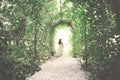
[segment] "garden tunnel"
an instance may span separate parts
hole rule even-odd
[[[91,80],[119,80],[120,78],[120,43],[120,14],[119,16],[120,10],[120,0],[65,0],[1,0],[0,3],[0,58],[0,80],[24,80],[25,78],[26,77],[31,75],[40,70],[39,64],[40,65],[45,61],[50,58],[52,53],[53,47],[53,41],[55,29],[58,25],[65,25],[69,26],[72,30],[73,35],[72,40],[73,52],[76,57],[86,60],[86,64],[85,66],[83,62],[83,68],[85,67],[93,74],[92,78],[94,78]]]

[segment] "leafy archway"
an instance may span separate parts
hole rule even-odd
[[[51,27],[51,33],[50,31],[51,39],[51,45],[52,45],[51,49],[51,53],[53,56],[56,52],[55,51],[55,47],[54,49],[55,45],[54,42],[55,44],[54,40],[55,32],[56,29],[55,28],[60,26],[58,25],[62,25],[68,27],[69,27],[69,28],[71,31],[72,33],[74,28],[72,22],[67,20],[60,20],[58,21],[53,23]]]
[[[59,26],[55,27],[54,31],[54,35],[53,39],[54,47],[55,52],[57,52],[58,48],[58,43],[59,39],[63,39],[62,40],[64,46],[63,51],[63,55],[70,55],[72,50],[72,34],[73,34],[71,29],[72,28],[68,27],[68,25],[57,25]]]

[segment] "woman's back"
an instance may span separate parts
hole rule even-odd
[[[63,52],[63,48],[64,48],[61,38],[58,43],[59,45],[57,52],[56,56],[57,55],[58,56],[62,56]]]

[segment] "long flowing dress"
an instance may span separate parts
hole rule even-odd
[[[63,44],[59,44],[59,48],[58,48],[56,56],[62,56],[63,52],[63,46],[64,48]]]

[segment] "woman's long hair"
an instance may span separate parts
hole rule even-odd
[[[59,39],[59,40],[58,44],[62,44],[62,39]]]

